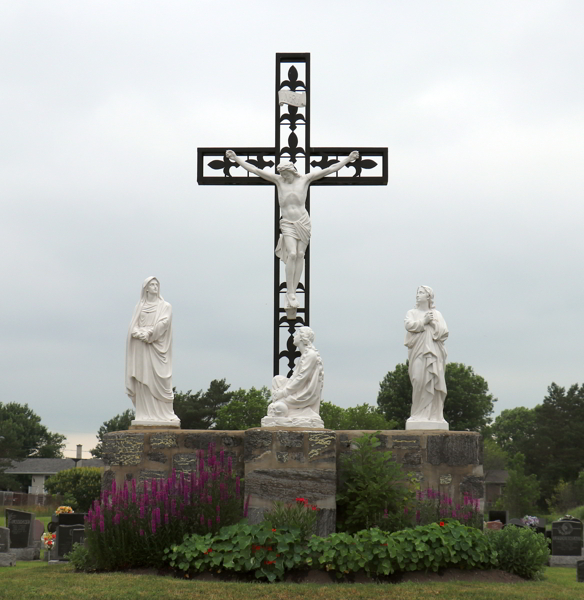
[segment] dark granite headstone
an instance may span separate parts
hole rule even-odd
[[[507,524],[508,520],[508,511],[494,510],[490,510],[488,514],[488,521],[497,521],[495,520],[501,521],[504,525]]]
[[[583,530],[583,526],[581,521],[577,519],[569,520],[558,520],[552,523],[552,555],[561,556],[580,556],[582,552]]]
[[[68,514],[62,514],[58,515],[58,524],[56,542],[56,551],[58,560],[62,560],[66,554],[72,550],[72,533],[74,529],[84,529],[84,519],[86,515],[83,513],[70,513]]]
[[[83,528],[84,529],[78,528],[80,529],[73,529],[71,535],[72,541],[72,545],[76,543],[78,543],[84,545],[85,541],[85,529]]]
[[[0,527],[0,552],[9,552],[10,548],[10,530],[5,527]]]
[[[577,564],[577,581],[581,583],[584,583],[584,561],[578,561]]]
[[[514,518],[509,520],[509,525],[514,525],[520,527],[525,527],[525,525],[521,519]]]
[[[33,544],[40,547],[42,543],[41,540],[42,535],[45,533],[45,527],[43,522],[37,519],[35,519],[33,526]]]
[[[33,523],[35,519],[34,513],[25,512],[12,509],[5,509],[6,525],[10,531],[10,544],[11,548],[26,548],[32,546],[33,538]]]

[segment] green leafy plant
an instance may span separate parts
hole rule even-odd
[[[273,507],[270,511],[264,514],[264,518],[272,527],[277,529],[285,526],[300,530],[301,539],[307,539],[315,531],[319,507],[310,504],[305,498],[296,498],[295,503],[283,503],[278,501],[274,502]]]
[[[423,570],[437,571],[442,568],[452,567],[461,568],[491,568],[497,564],[496,554],[483,534],[476,529],[462,525],[456,521],[432,524],[390,533],[375,528],[361,531],[352,536],[345,533],[332,534],[326,538],[312,537],[309,547],[316,556],[316,560],[326,571],[334,571],[338,579],[362,569],[371,576],[386,576],[396,572]]]
[[[498,555],[499,568],[527,579],[541,579],[550,554],[548,543],[544,535],[536,532],[530,528],[512,526],[508,526],[498,531],[489,531],[487,535],[491,545]]]
[[[71,551],[64,557],[67,558],[77,571],[92,572],[97,571],[97,564],[95,560],[91,555],[89,550],[84,545],[79,543],[74,543]]]
[[[101,469],[97,467],[80,467],[64,470],[51,476],[46,482],[45,487],[49,493],[62,495],[64,502],[78,512],[86,512],[90,507],[92,502],[99,497],[101,489]]]
[[[408,524],[406,508],[413,498],[414,490],[405,485],[404,479],[408,478],[413,482],[412,474],[405,475],[400,466],[392,457],[392,451],[379,451],[381,443],[378,436],[380,432],[366,434],[353,440],[355,449],[341,457],[341,483],[337,499],[337,529],[349,533],[374,527],[387,531],[399,530]]]
[[[219,573],[225,570],[244,574],[249,573],[256,579],[266,579],[271,582],[283,578],[287,570],[308,566],[312,565],[312,559],[298,529],[273,528],[266,521],[256,525],[250,525],[244,520],[237,524],[222,528],[218,534],[196,535],[186,536],[181,544],[165,549],[165,558],[173,568],[186,572],[200,572],[209,571]]]
[[[217,533],[223,526],[238,522],[242,518],[243,502],[240,479],[233,470],[231,457],[226,457],[223,450],[215,454],[214,445],[210,444],[208,453],[199,450],[197,457],[197,471],[177,474],[174,470],[169,479],[153,479],[136,486],[136,479],[120,488],[113,482],[111,490],[105,490],[89,511],[86,521],[86,542],[100,570],[110,570],[134,567],[158,567],[163,565],[163,551],[171,545],[180,542],[185,535],[195,532],[203,535]]]
[[[452,519],[457,520],[466,525],[478,528],[482,531],[483,525],[483,514],[480,510],[479,502],[479,498],[474,498],[470,493],[464,493],[462,502],[457,503],[446,493],[430,488],[416,491],[416,500],[410,507],[408,511],[414,524],[423,525],[447,519]]]

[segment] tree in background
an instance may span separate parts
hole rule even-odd
[[[507,453],[501,448],[497,444],[492,438],[485,436],[483,440],[484,447],[483,448],[483,466],[485,479],[489,473],[496,470],[505,470],[509,459]]]
[[[62,458],[66,436],[50,432],[41,422],[41,418],[32,411],[27,404],[9,403],[4,404],[0,402],[0,436],[4,437],[4,443],[6,454],[6,458],[15,459],[32,457],[39,458]]]
[[[367,404],[367,403],[353,407],[343,408],[329,402],[323,401],[320,406],[320,415],[324,422],[325,428],[335,430],[372,430],[372,431],[396,429],[397,425],[397,421],[388,421],[381,412],[379,408]]]
[[[493,405],[496,400],[489,392],[487,383],[483,377],[474,373],[472,367],[459,363],[447,363],[445,370],[447,393],[444,410],[444,417],[449,424],[450,430],[457,430],[482,431],[492,420],[490,416],[493,412]],[[388,372],[380,384],[380,389],[377,400],[377,404],[387,420],[395,420],[398,424],[398,428],[405,429],[405,422],[410,417],[412,401],[412,387],[408,371],[408,360],[406,363],[398,364],[393,371]]]
[[[79,467],[62,471],[49,477],[46,482],[45,487],[50,494],[58,494],[62,496],[64,504],[72,507],[75,511],[82,512],[87,512],[92,504],[93,500],[99,497],[101,489],[101,469],[96,467]]]
[[[100,427],[96,436],[98,439],[98,443],[94,449],[90,450],[91,454],[96,458],[103,458],[103,439],[105,434],[116,431],[123,431],[128,430],[131,424],[131,421],[135,419],[135,411],[131,409],[128,409],[122,413],[117,415],[108,421],[105,421],[101,427]]]
[[[528,476],[525,472],[525,456],[520,452],[508,460],[508,471],[509,475],[502,495],[497,501],[497,507],[509,511],[510,517],[517,518],[527,515],[534,514],[535,507],[540,497],[540,490],[536,475],[532,474]]]
[[[190,390],[185,393],[175,391],[174,408],[175,413],[180,419],[182,429],[209,429],[216,425],[216,421],[220,408],[229,403],[233,395],[233,392],[227,392],[231,384],[227,384],[225,379],[211,381],[209,388],[206,392],[200,391],[194,394]]]
[[[267,415],[267,408],[270,401],[271,393],[265,386],[258,390],[254,386],[248,391],[244,389],[236,390],[228,403],[219,408],[215,424],[215,428],[221,430],[242,430],[261,426],[261,419]]]
[[[574,482],[584,468],[584,386],[572,385],[568,390],[553,383],[548,388],[548,393],[541,404],[534,408],[535,434],[525,442],[521,451],[525,454],[528,471],[537,475],[540,482],[544,499],[551,499],[560,480],[567,482]]]
[[[526,445],[535,435],[536,422],[535,411],[524,407],[515,407],[517,408],[503,410],[500,415],[498,415],[493,423],[489,428],[489,432],[494,436],[497,446],[512,456],[518,452],[526,452]]]

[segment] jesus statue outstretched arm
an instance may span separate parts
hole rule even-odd
[[[278,175],[276,175],[258,168],[245,161],[236,155],[234,151],[230,150],[226,150],[226,157],[231,160],[232,160],[245,169],[250,172],[272,183],[276,183]]]
[[[310,182],[320,179],[326,176],[339,170],[351,162],[353,162],[359,158],[359,154],[358,151],[352,151],[349,156],[334,164],[326,168],[319,171],[314,171],[307,175]]]

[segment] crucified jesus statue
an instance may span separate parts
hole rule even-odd
[[[311,224],[310,217],[305,207],[308,189],[311,183],[339,170],[343,167],[359,158],[359,153],[355,150],[347,157],[327,168],[304,175],[299,174],[293,164],[289,162],[281,162],[277,168],[279,174],[275,174],[261,170],[246,162],[235,154],[232,150],[228,150],[225,156],[250,172],[276,185],[281,214],[280,227],[281,234],[275,252],[278,257],[285,263],[287,294],[287,308],[299,308],[299,303],[296,297],[296,292],[304,266],[304,255],[310,240],[311,230]]]

